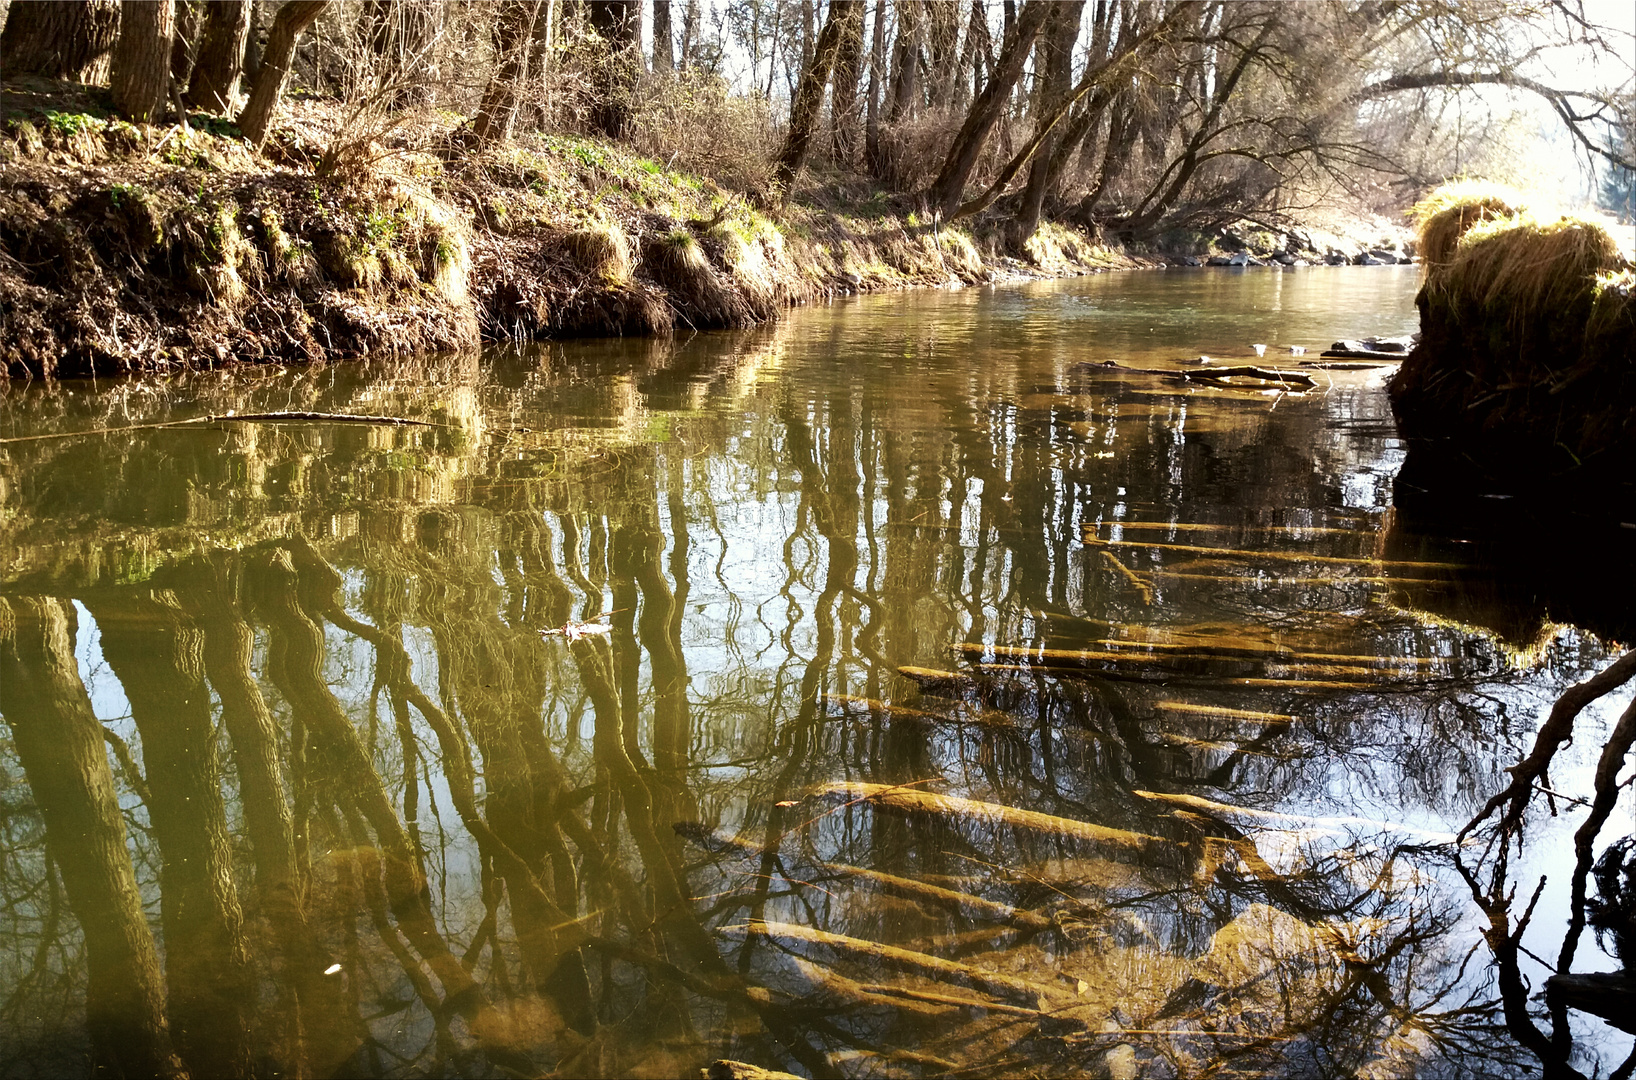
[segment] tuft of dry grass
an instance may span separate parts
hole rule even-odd
[[[967,282],[980,280],[985,272],[983,260],[969,236],[963,231],[953,228],[941,230],[939,237],[940,246],[945,263],[950,271]]]
[[[1599,274],[1595,280],[1592,310],[1586,329],[1587,340],[1622,333],[1629,334],[1636,326],[1636,268],[1626,267]]]
[[[1567,216],[1547,223],[1524,212],[1503,218],[1490,217],[1466,228],[1452,256],[1431,270],[1427,287],[1446,300],[1457,311],[1475,308],[1504,313],[1511,323],[1540,321],[1566,311],[1594,289],[1598,275],[1623,266],[1616,242],[1596,221]]]
[[[1515,189],[1487,181],[1466,179],[1452,182],[1439,187],[1411,208],[1410,214],[1417,224],[1417,247],[1426,275],[1431,275],[1435,268],[1446,264],[1454,257],[1461,238],[1468,230],[1482,222],[1513,217],[1524,209],[1524,199]]]
[[[678,228],[650,237],[643,250],[644,271],[664,289],[678,317],[698,327],[733,327],[749,325],[755,321],[749,307],[730,285],[722,281],[697,240],[687,229]]]
[[[632,255],[629,240],[623,228],[617,222],[601,221],[567,233],[562,240],[564,249],[580,268],[606,285],[617,286],[629,281],[633,268]]]

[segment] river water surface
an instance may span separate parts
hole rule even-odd
[[[1311,390],[1184,383],[1161,373],[1258,362],[1292,368],[1339,338],[1413,331],[1414,270],[1161,272],[867,298],[805,310],[749,333],[546,346],[399,366],[239,372],[139,383],[9,387],[0,403],[0,1075],[691,1076],[719,1057],[810,1076],[1532,1075],[1542,1067],[1523,1026],[1545,1006],[1512,994],[1485,932],[1549,872],[1517,970],[1536,992],[1566,924],[1560,853],[1578,807],[1561,802],[1510,868],[1468,878],[1452,835],[1498,789],[1559,691],[1606,662],[1597,596],[1553,600],[1549,587],[1395,480],[1403,460],[1379,370],[1311,371]],[[1630,1037],[1576,1012],[1557,1035],[1572,1069],[1608,1075],[1629,1053]],[[1552,771],[1557,791],[1586,791],[1598,739],[1586,737]],[[230,418],[294,410],[416,422]],[[1594,735],[1618,713],[1612,704],[1581,720]],[[1590,946],[1579,967],[1615,966]]]

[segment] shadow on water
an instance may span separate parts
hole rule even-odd
[[[1484,1075],[1617,1069],[1629,1040],[1583,1013],[1547,1015],[1509,897],[1550,863],[1551,818],[1533,823],[1544,843],[1480,865],[1452,836],[1496,789],[1561,688],[1602,665],[1624,610],[1588,589],[1563,602],[1517,584],[1517,559],[1391,497],[1399,453],[1377,372],[1337,373],[1308,394],[1230,392],[1075,367],[1115,349],[1148,365],[1236,349],[1222,335],[1293,344],[1403,329],[1413,278],[1310,274],[1129,278],[863,302],[742,334],[447,358],[405,368],[353,367],[103,387],[12,390],[0,441],[0,856],[0,1074],[678,1076],[725,1057],[808,1075]],[[415,425],[231,420],[275,410],[404,416]],[[1550,935],[1567,901],[1547,891],[1532,925]],[[1565,791],[1595,755],[1564,755],[1552,782]]]

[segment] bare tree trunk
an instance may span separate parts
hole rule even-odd
[[[799,62],[803,75],[811,66],[814,54],[815,20],[814,0],[800,0],[801,22],[800,57]]]
[[[199,33],[205,17],[205,0],[177,0],[171,59],[171,80],[173,85],[186,88],[195,65],[199,42]]]
[[[171,0],[123,0],[121,8],[121,30],[111,58],[110,79],[113,102],[118,112],[133,122],[149,123],[157,121],[165,105],[169,82],[174,23],[174,6]]]
[[[678,54],[678,66],[684,70],[691,66],[698,33],[699,19],[698,0],[688,0],[683,16],[682,37]]]
[[[847,24],[855,21],[862,22],[863,0],[831,0],[827,17],[816,45],[811,65],[804,72],[793,105],[787,137],[775,169],[775,185],[786,197],[796,175],[803,165],[823,98]]]
[[[38,0],[34,2],[15,2],[11,5],[0,40],[0,70],[8,76],[31,74],[91,84],[106,80],[120,24],[120,3],[116,0]]]
[[[881,77],[885,56],[885,26],[886,0],[876,0],[873,25],[866,107],[865,155],[871,174],[879,177],[883,171],[880,122],[881,91],[882,81]]]
[[[527,79],[530,50],[535,24],[539,14],[540,0],[508,0],[497,12],[493,32],[495,51],[504,60],[486,89],[471,129],[474,139],[480,143],[502,142],[510,139],[516,113],[519,89]]]
[[[952,97],[954,81],[957,77],[956,59],[961,35],[960,4],[955,0],[928,4],[923,9],[927,18],[925,64],[927,74],[930,80],[926,96],[932,103],[946,103]]]
[[[959,205],[966,182],[987,140],[1004,109],[1012,89],[1020,78],[1033,42],[1053,5],[1042,0],[1029,0],[1018,14],[1014,31],[1005,42],[994,74],[974,103],[946,158],[939,175],[926,191],[930,204],[948,217]]]
[[[249,0],[216,0],[208,5],[208,16],[193,69],[187,97],[189,104],[214,114],[227,114],[237,93],[251,13]]]
[[[895,121],[917,112],[917,83],[924,18],[920,0],[897,0],[898,30],[893,52],[892,69],[888,95],[887,120]]]
[[[858,94],[863,65],[863,37],[864,7],[860,0],[855,15],[844,23],[831,84],[831,116],[833,153],[837,163],[849,168],[855,161],[858,149]]]
[[[86,1010],[93,1070],[96,1075],[177,1078],[187,1075],[170,1041],[162,976],[127,845],[127,835],[100,727],[73,658],[76,623],[73,606],[56,599],[29,597],[0,601],[0,710],[12,732],[14,749],[46,830],[47,840],[84,938],[87,975]]]
[[[251,0],[251,9],[248,19],[248,29],[243,68],[243,78],[253,83],[260,70],[264,44],[263,18],[264,8],[264,0]]]
[[[1040,38],[1036,66],[1043,69],[1039,98],[1041,115],[1060,106],[1067,97],[1071,86],[1073,50],[1078,37],[1085,0],[1063,0],[1052,7],[1048,23]],[[1061,136],[1053,132],[1036,150],[1017,216],[1013,224],[1011,240],[1014,247],[1019,247],[1037,230],[1045,199],[1051,184],[1051,157]]]
[[[598,132],[611,139],[623,138],[628,123],[631,93],[635,83],[636,67],[632,56],[638,42],[637,0],[587,0],[586,7],[591,25],[607,45],[607,53],[598,62],[592,78],[594,99],[593,124]]]
[[[981,72],[984,55],[990,51],[986,11],[982,0],[972,0],[971,12],[960,55],[951,72],[952,84],[952,101],[964,104],[976,93],[980,79],[974,78],[969,86],[964,77],[967,72]]]
[[[675,66],[672,49],[672,33],[670,0],[653,0],[653,44],[652,67],[655,72],[671,72]]]
[[[237,125],[258,151],[264,144],[290,68],[298,36],[319,17],[329,0],[289,0],[280,8],[269,32],[265,53],[247,102],[237,119]]]

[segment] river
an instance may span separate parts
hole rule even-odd
[[[1569,560],[1518,551],[1396,478],[1403,461],[1379,369],[1309,370],[1313,387],[1211,385],[1164,375],[1255,363],[1292,368],[1340,338],[1413,332],[1414,268],[1144,272],[836,301],[750,332],[543,345],[396,365],[222,372],[104,385],[11,385],[0,408],[0,1075],[389,1076],[691,1076],[718,1057],[814,1076],[1534,1075],[1541,1061],[1503,1005],[1490,916],[1519,919],[1541,873],[1550,875],[1514,966],[1537,992],[1562,939],[1576,805],[1538,812],[1522,854],[1487,877],[1452,836],[1501,785],[1560,691],[1604,665],[1629,618]],[[1607,1074],[1629,1053],[1630,1037],[1576,1012],[1565,1052],[1577,1070]],[[1583,737],[1552,768],[1556,791],[1586,793],[1599,739]],[[289,411],[407,419],[407,425],[270,416]],[[1619,710],[1604,701],[1580,722],[1604,733]],[[1617,965],[1586,945],[1580,968]]]

